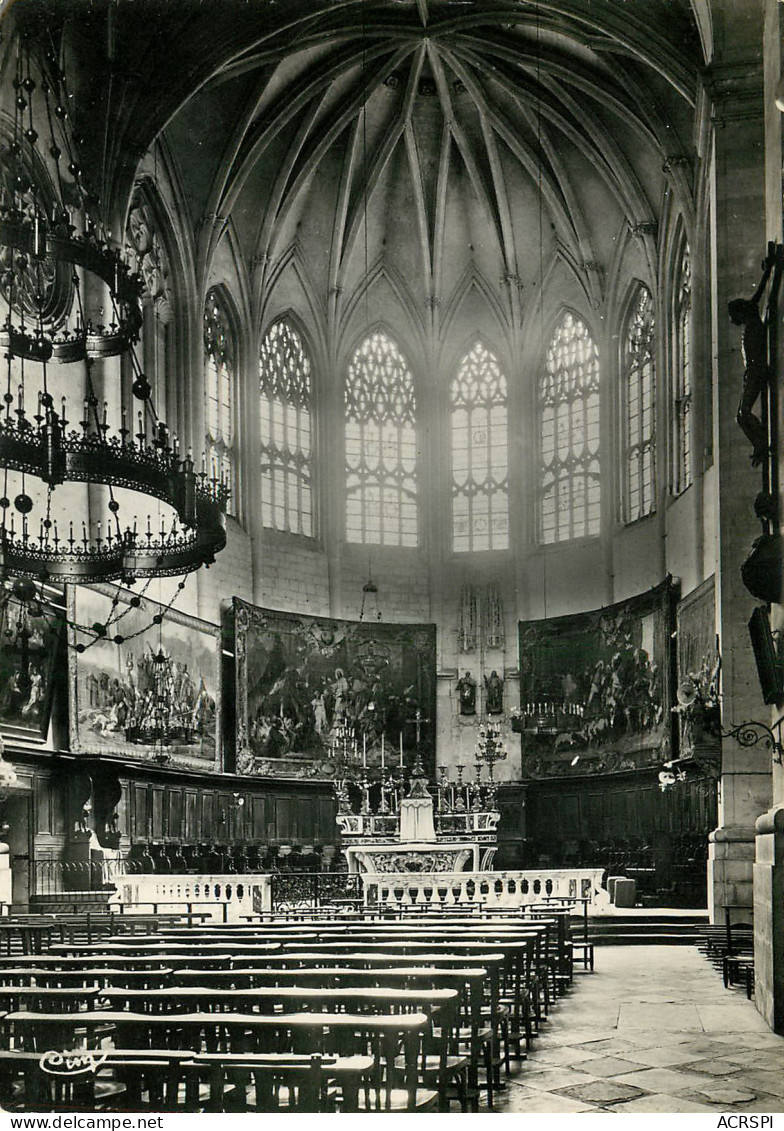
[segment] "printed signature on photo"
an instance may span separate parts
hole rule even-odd
[[[62,1051],[50,1050],[41,1054],[39,1065],[42,1071],[50,1076],[67,1077],[96,1073],[106,1059],[106,1052],[95,1050],[78,1049],[70,1051]]]

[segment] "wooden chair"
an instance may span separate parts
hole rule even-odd
[[[206,1082],[208,1089],[208,1111],[257,1111],[294,1110],[313,1112],[337,1111],[354,1112],[359,1109],[359,1096],[364,1083],[373,1071],[374,1062],[372,1056],[341,1056],[317,1053],[300,1055],[286,1052],[257,1054],[201,1054],[193,1057],[186,1070],[187,1075],[196,1079],[197,1083]],[[195,1092],[193,1083],[189,1083],[190,1094]]]
[[[109,1078],[105,1070],[99,1073],[87,1072],[78,1075],[64,1076],[52,1075],[42,1067],[40,1053],[19,1052],[14,1050],[0,1050],[0,1108],[11,1111],[56,1112],[91,1111],[102,1111],[114,1106],[126,1089],[121,1082]]]

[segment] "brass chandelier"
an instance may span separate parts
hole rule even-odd
[[[184,575],[212,562],[225,545],[228,486],[204,467],[197,473],[191,451],[184,451],[154,409],[152,387],[133,349],[142,332],[143,279],[129,268],[105,235],[98,197],[87,188],[69,122],[69,93],[54,45],[38,52],[39,43],[23,31],[17,42],[12,135],[0,145],[0,303],[7,313],[0,327],[0,347],[5,363],[5,381],[0,376],[0,579],[23,578],[42,583],[87,583]],[[99,400],[93,376],[94,364],[124,355],[132,363],[135,418],[123,407],[119,428],[109,425],[109,403]],[[102,521],[65,519],[54,495],[58,486],[76,483],[104,486],[108,493],[108,515]],[[146,510],[150,499],[162,502],[174,512],[165,520],[123,518],[116,488],[131,493],[133,511]],[[52,367],[83,367],[84,384],[74,382],[72,395],[52,395]],[[101,296],[110,316],[97,322],[86,315],[84,291]],[[8,473],[21,478],[21,490],[11,490]]]

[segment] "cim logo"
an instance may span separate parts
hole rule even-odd
[[[106,1052],[79,1049],[71,1051],[59,1051],[51,1050],[43,1053],[40,1058],[39,1065],[42,1071],[49,1075],[59,1077],[71,1077],[96,1073],[106,1059]]]

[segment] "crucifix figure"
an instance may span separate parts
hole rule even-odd
[[[411,772],[412,784],[412,790],[414,779],[425,779],[426,776],[422,760],[421,741],[422,726],[431,720],[423,717],[421,709],[417,708],[414,718],[406,721],[414,724],[416,731],[416,749],[414,765]],[[409,795],[413,796],[416,794],[412,793]]]
[[[422,712],[420,708],[417,708],[414,719],[406,720],[410,723],[414,724],[416,731],[416,747],[419,748],[421,740],[421,734],[422,726],[431,720],[422,717]]]
[[[763,274],[754,295],[749,299],[737,298],[728,303],[728,313],[734,325],[743,326],[742,341],[742,351],[745,367],[742,390],[737,412],[737,422],[752,446],[751,462],[753,466],[759,465],[767,455],[769,441],[766,428],[753,410],[769,379],[767,328],[760,317],[758,306],[775,262],[775,253],[772,247],[763,263]]]

